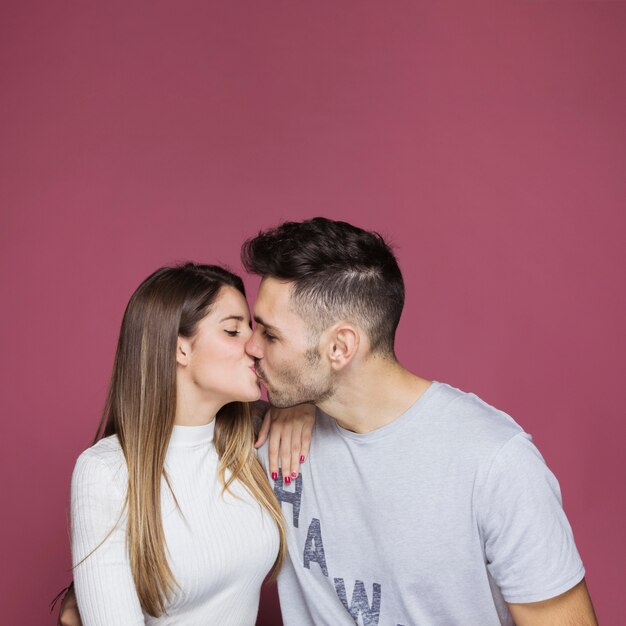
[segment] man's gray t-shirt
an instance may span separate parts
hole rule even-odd
[[[441,383],[433,383],[412,407],[392,423],[364,435],[341,429],[333,419],[318,411],[309,455],[296,482],[286,486],[280,479],[273,483],[286,520],[289,554],[279,578],[280,603],[285,626],[359,625],[366,626],[481,626],[513,624],[505,602],[524,603],[547,599],[567,591],[583,578],[584,570],[562,507],[558,483],[527,435],[511,418],[475,397]],[[261,459],[267,462],[267,447],[261,451]]]

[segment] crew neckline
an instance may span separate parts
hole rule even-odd
[[[335,419],[331,417],[331,421],[338,433],[345,438],[364,443],[374,441],[386,436],[400,427],[410,419],[414,419],[425,410],[436,390],[443,384],[432,380],[430,385],[414,403],[402,414],[392,421],[372,431],[365,433],[356,433],[340,426]]]
[[[209,424],[197,426],[174,425],[169,444],[177,447],[182,446],[192,446],[212,442],[214,437],[215,421],[215,417]]]

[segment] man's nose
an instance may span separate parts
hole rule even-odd
[[[250,338],[245,345],[245,350],[248,355],[256,359],[262,358],[263,354],[260,345],[259,341],[257,339],[257,330],[255,329],[252,334]]]

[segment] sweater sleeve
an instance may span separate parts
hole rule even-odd
[[[122,514],[124,495],[115,480],[114,471],[90,448],[80,456],[76,464],[72,478],[71,499],[71,526],[72,556],[77,600],[83,626],[133,626],[145,623],[142,611],[133,580],[126,544],[126,516]]]

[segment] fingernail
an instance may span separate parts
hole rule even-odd
[[[277,472],[273,472],[272,471],[271,476],[273,480],[277,480],[278,478],[278,476]]]
[[[291,480],[292,479],[288,476],[286,476],[284,477],[284,481],[286,484],[290,484]]]
[[[295,471],[291,473],[291,477],[295,479],[296,477],[297,479],[297,474]]]
[[[300,457],[300,463],[303,463],[305,461],[305,457],[306,456],[302,455]]]

